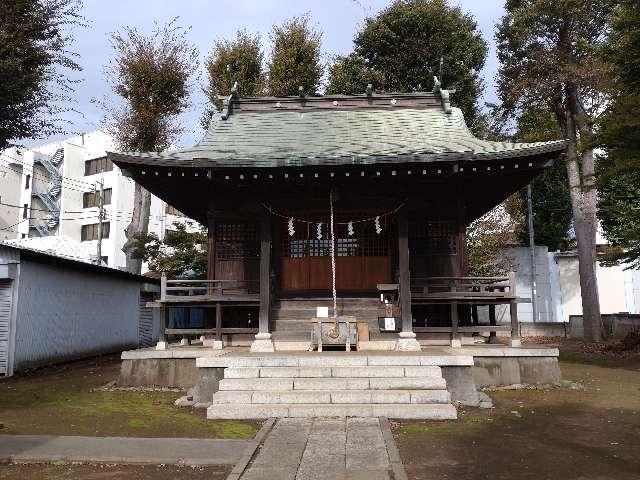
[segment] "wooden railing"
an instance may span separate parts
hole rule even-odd
[[[161,282],[161,301],[169,301],[173,300],[180,301],[207,299],[222,301],[228,300],[257,299],[259,292],[259,281],[247,280],[198,280],[176,279],[169,280],[163,276]]]
[[[459,333],[490,332],[490,343],[497,342],[496,333],[500,331],[511,331],[511,345],[519,345],[519,327],[517,315],[517,303],[523,303],[531,300],[518,298],[516,294],[516,287],[515,272],[504,276],[488,277],[435,277],[411,278],[411,302],[415,304],[451,304],[451,326],[436,326],[414,327],[414,332],[435,333],[451,333],[452,344],[459,344]],[[465,304],[471,307],[472,325],[459,326],[458,309],[458,304]],[[509,312],[510,320],[508,324],[499,325],[496,320],[496,305],[505,304],[509,305]],[[489,325],[479,325],[478,320],[478,312],[477,307],[482,305],[488,305],[489,311]]]
[[[515,298],[516,287],[515,278],[515,273],[512,272],[506,276],[486,277],[435,277],[411,278],[411,284],[412,298],[421,299],[419,298],[468,299],[477,299],[487,298],[498,299],[503,298],[508,299]]]
[[[163,343],[168,335],[177,335],[186,338],[190,336],[212,335],[218,340],[222,340],[223,334],[257,334],[258,328],[231,328],[223,327],[223,307],[235,307],[258,306],[260,301],[259,292],[259,281],[245,280],[212,280],[170,279],[163,275],[161,279],[161,294],[160,303],[162,324],[160,338]],[[191,308],[215,308],[215,328],[168,328],[168,309],[176,307]]]

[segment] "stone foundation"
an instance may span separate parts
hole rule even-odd
[[[543,385],[555,385],[561,382],[561,372],[558,364],[557,357],[479,357],[474,357],[473,378],[477,387],[500,386],[506,386],[520,384]]]

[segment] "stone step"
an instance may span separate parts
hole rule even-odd
[[[370,366],[473,366],[473,357],[469,355],[428,355],[419,353],[410,354],[390,352],[372,353],[363,354],[359,352],[346,353],[342,352],[324,352],[320,353],[311,352],[307,353],[244,354],[240,355],[231,354],[211,357],[196,358],[196,365],[200,368],[249,367],[345,367]]]
[[[234,404],[238,403],[253,404],[351,404],[355,403],[368,404],[433,404],[450,403],[451,399],[448,390],[333,390],[329,391],[309,390],[289,390],[287,391],[218,391],[213,396],[213,404]]]
[[[391,378],[385,377],[359,378],[334,378],[321,377],[317,378],[225,378],[219,381],[219,391],[271,391],[294,390],[319,390],[323,391],[334,390],[415,390],[419,389],[432,390],[446,389],[446,381],[441,377],[405,377]]]
[[[237,403],[233,404],[212,404],[207,411],[207,419],[264,419],[274,417],[385,417],[397,419],[453,420],[457,418],[456,408],[449,404],[334,404],[254,404]]]
[[[435,366],[356,366],[354,367],[229,367],[224,370],[224,378],[307,378],[330,377],[348,378],[355,377],[442,377],[441,367]]]

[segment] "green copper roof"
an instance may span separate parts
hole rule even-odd
[[[270,98],[231,98],[223,114],[215,115],[203,139],[193,147],[166,153],[139,153],[109,154],[116,163],[129,164],[146,164],[189,167],[264,167],[371,164],[375,163],[420,162],[514,158],[549,153],[562,153],[565,149],[565,141],[526,143],[493,142],[478,139],[468,130],[461,111],[448,105],[448,92],[436,93],[381,95]]]

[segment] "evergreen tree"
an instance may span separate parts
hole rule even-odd
[[[306,15],[285,21],[282,25],[274,26],[270,35],[272,47],[268,69],[268,89],[270,94],[274,96],[290,96],[299,94],[299,87],[302,86],[306,95],[316,95],[320,87],[323,71],[320,56],[322,33],[310,26],[310,16]]]
[[[552,112],[563,137],[568,139],[566,163],[578,253],[583,314],[586,338],[597,342],[601,337],[601,323],[598,290],[595,272],[596,206],[594,139],[594,125],[606,102],[606,86],[609,81],[608,69],[597,53],[606,40],[609,17],[617,0],[507,0],[505,6],[506,13],[499,23],[497,32],[498,56],[501,64],[498,76],[498,91],[503,107],[514,116],[528,108],[542,106]]]
[[[74,71],[81,70],[75,55],[68,50],[73,38],[70,34],[72,27],[85,25],[80,12],[82,5],[79,0],[3,0],[0,4],[0,151],[20,140],[40,138],[63,132],[56,117],[67,109],[64,105],[69,101],[75,82],[64,75],[63,70]]]
[[[598,213],[605,236],[614,246],[602,258],[606,264],[627,264],[640,269],[640,174],[640,5],[637,1],[623,0],[614,14],[612,24],[613,30],[608,44],[603,50],[603,58],[611,62],[612,72],[615,81],[612,93],[613,99],[601,122],[599,139],[607,154],[599,162],[599,190]]]
[[[143,233],[136,236],[133,249],[133,256],[148,263],[150,271],[166,273],[168,277],[174,278],[183,276],[188,273],[195,277],[200,278],[206,277],[208,256],[207,251],[208,234],[206,228],[203,227],[194,232],[187,231],[186,224],[175,222],[171,230],[168,230],[163,241],[154,233]]]
[[[243,30],[239,30],[234,40],[216,40],[213,50],[207,59],[205,65],[208,76],[208,85],[204,88],[210,103],[203,116],[202,123],[206,129],[214,109],[222,109],[222,102],[218,96],[228,96],[235,82],[237,82],[239,94],[245,96],[258,96],[264,93],[265,77],[263,70],[263,54],[259,35],[251,35]]]
[[[546,245],[551,251],[564,250],[569,246],[569,230],[571,226],[572,211],[566,167],[562,160],[556,160],[553,165],[532,181],[532,205],[535,242],[538,245]],[[554,117],[548,110],[541,108],[532,108],[522,112],[517,120],[515,133],[511,140],[518,142],[532,142],[560,139],[562,134]],[[529,233],[526,222],[518,227],[517,235],[520,242],[524,245],[529,245]],[[527,210],[526,188],[519,192],[521,199],[520,206],[522,210],[521,214],[526,220]]]
[[[331,68],[328,91],[339,93],[352,93],[357,88],[359,93],[364,93],[365,82],[372,83],[376,90],[394,92],[429,91],[434,87],[434,76],[440,76],[440,59],[443,59],[441,84],[445,88],[458,90],[451,97],[453,105],[461,108],[470,127],[476,131],[481,118],[478,102],[483,90],[483,84],[479,74],[485,63],[487,52],[487,46],[472,16],[464,13],[459,7],[450,6],[445,0],[396,0],[388,7],[372,18],[367,19],[363,28],[355,35],[353,55],[338,58]]]

